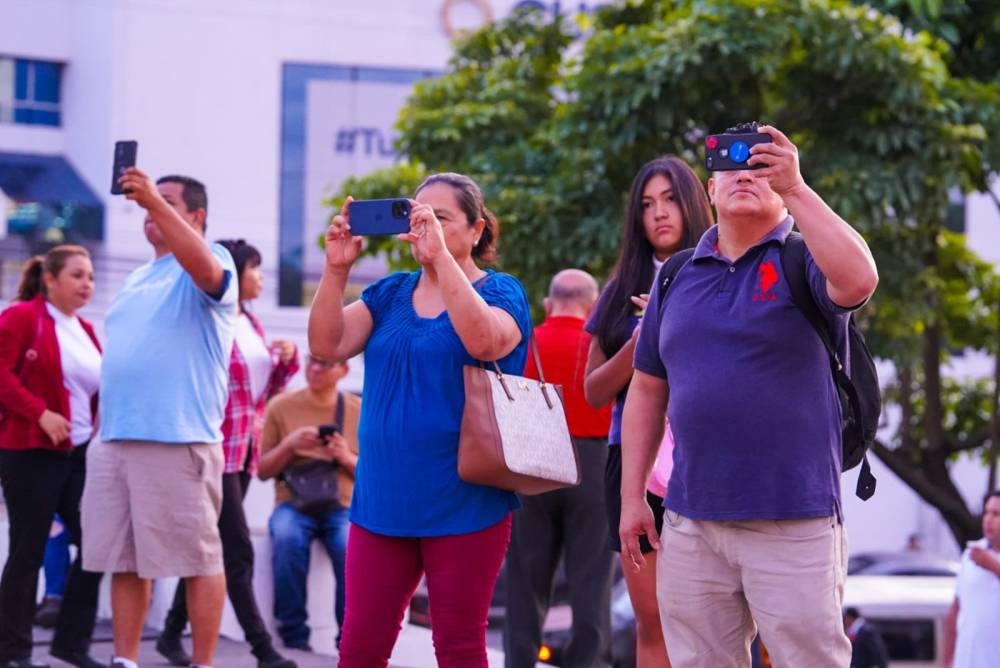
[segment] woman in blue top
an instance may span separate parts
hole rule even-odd
[[[309,315],[310,354],[328,360],[344,360],[365,351],[364,397],[359,427],[360,456],[356,474],[346,566],[346,613],[340,648],[341,668],[387,666],[407,604],[422,575],[426,574],[438,666],[486,666],[485,635],[488,607],[509,538],[511,510],[518,506],[514,493],[464,482],[457,475],[457,451],[464,400],[462,365],[497,359],[504,372],[521,373],[532,328],[524,287],[512,276],[481,269],[476,260],[488,263],[495,258],[499,224],[485,207],[479,187],[466,176],[446,172],[429,177],[417,189],[412,203],[410,231],[398,237],[408,243],[421,268],[416,272],[391,274],[368,287],[357,302],[342,307],[349,269],[360,253],[362,238],[350,236],[350,197],[326,232],[326,265]]]
[[[711,209],[704,189],[694,171],[679,158],[671,156],[651,160],[640,169],[631,185],[619,256],[606,287],[594,308],[585,329],[593,335],[586,368],[585,393],[588,403],[597,408],[615,400],[609,437],[610,446],[605,477],[606,504],[613,550],[620,552],[619,525],[621,506],[621,422],[626,393],[632,374],[633,353],[639,330],[637,326],[659,267],[675,252],[695,246],[703,233],[712,225]],[[645,568],[638,572],[629,564],[623,563],[623,572],[636,615],[637,668],[669,666],[659,617],[655,578],[655,562],[649,555]],[[647,498],[660,530],[662,523],[663,499],[649,492]],[[642,536],[639,544],[644,553],[652,553],[654,547]]]

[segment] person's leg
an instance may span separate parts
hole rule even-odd
[[[89,650],[97,613],[100,585],[103,574],[83,570],[83,548],[80,512],[80,504],[83,493],[86,474],[85,458],[87,446],[80,446],[70,456],[70,474],[60,500],[59,511],[70,539],[78,548],[77,556],[73,562],[67,584],[63,603],[52,641],[52,650],[86,655]]]
[[[174,597],[167,612],[167,616],[163,619],[163,630],[160,634],[161,638],[169,639],[172,645],[175,642],[179,643],[188,621],[187,616],[187,588],[184,584],[184,580],[178,580],[177,585],[174,589]]]
[[[323,520],[322,533],[322,540],[333,567],[336,584],[335,607],[335,615],[338,625],[338,639],[340,638],[344,622],[346,599],[346,584],[345,571],[346,555],[349,532],[349,510],[344,507],[328,514]]]
[[[278,623],[278,632],[286,647],[303,648],[308,646],[310,633],[307,623],[307,592],[306,588],[310,561],[310,544],[315,534],[315,521],[297,512],[288,502],[277,505],[269,521],[269,529],[272,541],[272,560],[274,595],[274,615]]]
[[[554,574],[562,551],[564,532],[562,513],[566,503],[566,490],[557,490],[543,494],[521,497],[522,508],[513,515],[510,542],[505,561],[505,609],[503,639],[506,668],[514,668],[535,665],[541,641],[542,625],[549,606]]]
[[[607,446],[605,441],[596,439],[576,439],[582,481],[579,486],[560,491],[564,496],[564,560],[572,612],[572,631],[563,662],[569,666],[607,667],[611,665],[611,635],[610,602],[613,579],[613,554],[606,549],[608,539],[606,523],[593,521],[595,517],[600,518],[604,510],[604,473]]]
[[[151,580],[141,578],[135,573],[113,573],[111,587],[112,625],[114,640],[114,656],[138,661],[142,632],[151,597]]]
[[[847,547],[844,527],[833,517],[796,520],[740,522],[734,529],[738,534],[746,598],[775,668],[806,666],[818,668],[839,668],[850,663],[851,645],[844,631],[842,620],[843,587],[846,576]]]
[[[0,450],[0,483],[7,508],[9,544],[7,560],[0,578],[0,662],[30,658],[32,651],[32,622],[34,617],[39,572],[61,487],[68,471],[68,462],[58,453],[36,450],[14,451]]]
[[[469,534],[421,539],[421,551],[426,573],[435,654],[440,668],[486,668],[486,630],[489,607],[501,564],[509,542],[511,529],[511,517],[509,513],[504,519],[491,527]]]
[[[226,583],[224,572],[214,575],[202,575],[185,578],[186,596],[189,603],[189,615],[192,633],[192,663],[211,667],[213,663],[225,601]]]
[[[171,665],[180,666],[188,666],[191,662],[191,657],[183,646],[182,635],[188,623],[186,589],[186,582],[180,578],[176,584],[171,606],[166,615],[163,628],[156,641],[155,648],[160,655],[167,659]]]
[[[218,526],[222,542],[227,592],[238,620],[248,642],[255,652],[271,648],[271,640],[260,614],[253,589],[254,554],[243,506],[244,489],[240,479],[240,473],[223,473],[222,482],[222,506]]]
[[[339,668],[385,668],[388,664],[393,647],[399,634],[406,607],[419,582],[422,572],[420,539],[388,537],[370,532],[352,523],[349,530],[350,549],[347,553],[345,573],[347,579],[345,620],[339,649],[340,657]],[[470,560],[476,555],[465,555]]]
[[[60,518],[56,516],[53,521],[43,558],[43,568],[45,584],[44,598],[35,613],[34,624],[43,628],[53,628],[57,621],[62,603],[63,596],[71,563],[69,549],[70,544],[69,535]]]
[[[71,563],[69,551],[70,542],[69,535],[61,519],[57,516],[53,522],[53,528],[46,545],[43,561],[43,568],[45,583],[45,597],[61,597],[63,596]]]
[[[654,551],[643,555],[648,563],[637,573],[630,562],[622,557],[622,570],[636,619],[636,668],[658,668],[670,666],[660,616],[656,584],[658,553]]]
[[[731,552],[736,547],[727,527],[723,523],[695,521],[668,510],[665,516],[660,541],[660,558],[656,559],[656,588],[662,626],[672,668],[750,668],[750,644],[756,632],[743,592],[740,570]]]

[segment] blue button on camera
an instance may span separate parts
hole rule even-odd
[[[730,145],[729,154],[730,160],[734,163],[742,163],[746,162],[749,156],[749,147],[744,141],[737,141]]]

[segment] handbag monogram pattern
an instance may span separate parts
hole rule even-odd
[[[467,365],[463,368],[466,396],[459,446],[458,465],[460,478],[468,482],[492,486],[524,494],[536,494],[579,484],[580,474],[576,450],[569,433],[560,387],[545,382],[534,337],[530,342],[539,376],[539,380],[503,373],[494,361],[492,369]]]

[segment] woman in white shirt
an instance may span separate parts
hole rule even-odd
[[[90,301],[94,287],[93,268],[88,251],[81,246],[63,245],[27,262],[17,294],[17,302],[0,314],[0,476],[9,522],[10,550],[0,583],[0,666],[32,667],[32,625],[38,576],[54,513],[58,512],[74,544],[81,546],[79,509],[85,478],[85,452],[95,430],[97,398],[102,354],[92,326],[76,312]],[[101,575],[83,571],[79,550],[70,572],[50,654],[72,665],[88,668],[104,665],[88,656]]]

